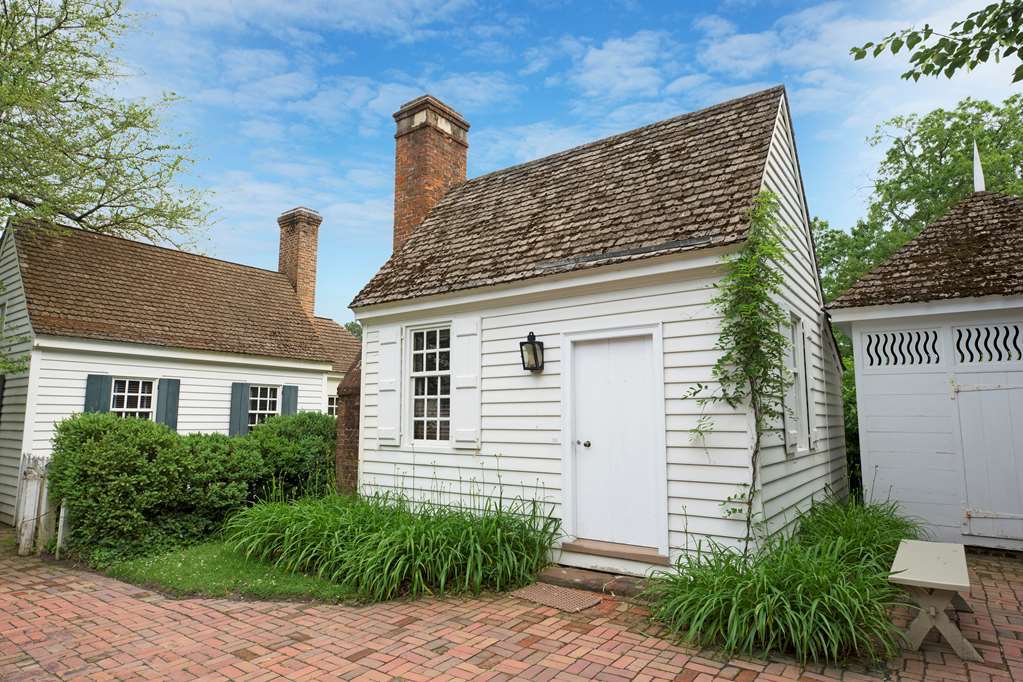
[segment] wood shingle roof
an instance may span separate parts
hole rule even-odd
[[[994,192],[974,192],[929,226],[884,262],[862,277],[849,289],[828,306],[833,309],[999,295],[1023,295],[1023,199]]]
[[[449,192],[430,212],[401,249],[390,258],[353,301],[352,308],[491,285],[740,241],[745,235],[750,205],[760,186],[784,91],[780,86],[469,180]]]
[[[313,321],[323,343],[331,353],[330,357],[333,371],[341,373],[347,371],[361,352],[361,342],[344,327],[332,319],[323,317],[316,317]]]
[[[200,350],[326,362],[333,361],[333,355],[321,339],[312,320],[305,314],[287,277],[281,273],[233,263],[181,251],[75,229],[24,227],[13,231],[32,329],[37,334],[106,340]]]

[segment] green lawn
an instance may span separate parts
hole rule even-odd
[[[345,600],[351,596],[339,586],[314,576],[289,572],[255,560],[249,560],[232,550],[222,542],[209,542],[160,555],[118,562],[107,568],[105,572],[112,577],[179,596],[242,597],[261,599],[291,599],[336,602]]]

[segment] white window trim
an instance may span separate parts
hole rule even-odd
[[[337,395],[327,395],[326,414],[332,416],[336,416],[337,410]]]
[[[111,376],[109,411],[123,418],[128,413],[148,412],[149,416],[144,418],[150,421],[156,421],[156,410],[158,395],[159,379],[150,377],[126,376]],[[124,395],[126,399],[130,395],[127,391],[127,382],[131,381],[147,382],[151,383],[152,389],[150,395],[151,399],[151,403],[148,409],[137,408],[133,409],[125,407],[119,408],[115,407],[114,403],[116,395]],[[126,381],[125,392],[119,394],[115,389],[117,381]],[[142,396],[140,383],[140,391],[137,395]],[[134,418],[139,418],[137,414],[133,414]]]
[[[283,396],[283,386],[277,384],[253,383],[248,385],[249,393],[246,397],[246,421],[250,429],[260,424],[271,416],[277,416],[281,414],[281,404]],[[275,406],[275,411],[268,411],[256,410],[257,418],[255,423],[250,422],[250,418],[254,412],[251,408],[252,390],[261,388],[273,389],[276,391]],[[265,415],[264,419],[260,421],[257,415]]]
[[[453,423],[452,419],[453,409],[454,378],[452,368],[454,349],[454,333],[452,321],[447,320],[405,327],[402,346],[402,361],[404,385],[408,387],[408,398],[402,402],[403,423],[408,430],[407,442],[417,448],[430,448],[451,450],[453,446]],[[449,380],[449,387],[447,396],[440,396],[438,389],[438,398],[445,397],[449,400],[448,427],[448,439],[415,439],[415,378],[448,376]],[[418,332],[423,332],[442,329],[448,330],[448,339],[449,362],[447,371],[428,371],[417,372],[413,371],[414,343],[414,335]]]

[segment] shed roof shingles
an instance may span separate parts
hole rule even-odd
[[[1023,295],[1023,199],[994,192],[974,192],[914,238],[883,263],[862,277],[848,290],[830,304],[830,309],[932,301],[995,295]]]
[[[331,318],[317,317],[313,319],[318,333],[326,348],[332,353],[330,357],[333,371],[340,373],[347,372],[361,352],[361,342],[344,327]]]
[[[322,342],[312,321],[304,314],[292,286],[283,274],[138,242],[79,230],[26,227],[14,232],[31,322],[36,333],[242,354],[328,362],[333,356]]]
[[[400,251],[393,255],[354,299],[353,308],[508,282],[638,258],[734,242],[744,238],[750,204],[759,189],[784,89],[777,87],[473,179],[451,190],[432,210]]]

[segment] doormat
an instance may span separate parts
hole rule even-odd
[[[540,583],[536,583],[512,592],[511,595],[566,612],[575,613],[599,604],[601,600],[600,596],[592,592]]]

